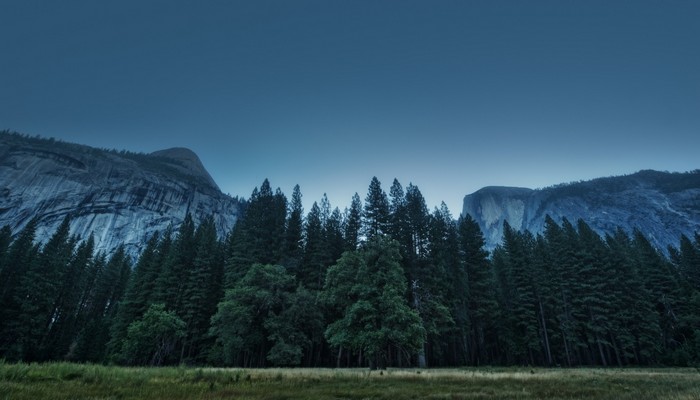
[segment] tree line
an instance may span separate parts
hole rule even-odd
[[[121,247],[110,256],[93,252],[94,240],[69,235],[70,219],[66,218],[46,244],[35,244],[36,219],[15,235],[7,226],[0,231],[0,358],[12,361],[66,360],[134,365],[164,365],[183,364],[255,367],[280,366],[383,367],[487,365],[598,366],[654,365],[694,365],[700,362],[700,236],[680,238],[679,247],[662,251],[653,247],[641,232],[617,232],[601,237],[582,220],[574,223],[547,218],[542,235],[518,231],[505,224],[503,242],[490,254],[484,248],[484,239],[477,223],[468,214],[455,220],[444,203],[430,212],[418,187],[393,181],[388,194],[374,177],[363,203],[357,193],[347,209],[332,208],[326,196],[304,213],[300,188],[296,185],[290,200],[265,180],[246,203],[242,217],[226,238],[219,239],[211,216],[197,226],[189,215],[176,231],[169,230],[150,238],[134,265]]]

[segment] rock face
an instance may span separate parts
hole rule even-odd
[[[38,218],[37,241],[44,242],[50,237],[66,215],[71,215],[71,233],[84,238],[94,234],[97,250],[110,252],[123,243],[131,255],[136,256],[142,250],[148,237],[158,231],[162,232],[170,225],[176,230],[189,211],[197,223],[209,215],[213,215],[220,235],[229,232],[236,222],[241,208],[238,200],[222,194],[193,151],[179,148],[160,151],[148,155],[104,150],[78,145],[0,132],[0,226],[9,225],[14,232],[20,231],[34,216]]]
[[[543,232],[545,216],[550,215],[558,224],[565,218],[574,223],[581,218],[600,234],[611,233],[619,226],[628,232],[638,229],[658,248],[666,250],[669,245],[677,247],[681,233],[688,236],[700,231],[700,170],[686,173],[670,173],[647,170],[626,176],[594,179],[590,181],[559,185],[539,190],[505,187],[486,187],[464,197],[462,215],[469,214],[478,222],[484,234],[489,249],[493,249],[502,240],[503,220],[507,221],[513,228],[538,233]]]

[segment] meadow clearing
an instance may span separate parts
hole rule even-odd
[[[133,368],[63,363],[31,364],[0,363],[0,399],[89,399],[93,400],[124,399],[411,399],[632,399],[670,399],[675,400],[700,399],[700,371],[691,368],[637,369],[570,369],[514,368],[414,369],[375,371],[360,369],[229,369],[180,367],[158,368]]]

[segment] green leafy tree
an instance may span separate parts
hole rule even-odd
[[[392,347],[407,354],[415,354],[422,348],[425,337],[425,330],[417,313],[408,306],[405,295],[407,288],[404,274],[400,264],[400,256],[398,242],[384,237],[375,237],[368,242],[365,248],[358,251],[359,255],[347,252],[342,256],[337,264],[330,268],[327,274],[324,298],[331,302],[331,306],[344,308],[342,318],[331,323],[327,328],[325,333],[329,343],[335,347],[347,347],[357,352],[362,352],[369,361],[372,368],[385,368],[388,358],[388,349]],[[340,282],[340,276],[349,280],[345,282]]]
[[[177,342],[185,335],[185,323],[173,311],[166,311],[164,304],[153,304],[140,319],[129,325],[126,339],[123,346],[121,358],[131,365],[143,365],[158,366],[163,364],[175,350]]]
[[[276,365],[298,365],[301,361],[301,357],[309,340],[306,334],[302,315],[313,316],[316,311],[312,308],[300,314],[301,308],[311,304],[303,290],[296,290],[296,283],[293,276],[288,274],[282,266],[254,264],[234,288],[227,291],[224,299],[218,306],[217,313],[212,317],[210,334],[216,338],[216,354],[223,358],[219,361],[226,365],[238,365],[246,367],[265,367],[268,361]],[[318,322],[311,322],[308,326],[313,326]]]

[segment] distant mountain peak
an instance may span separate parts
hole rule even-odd
[[[545,218],[549,214],[558,224],[564,217],[573,222],[581,218],[600,234],[611,233],[619,226],[629,233],[638,228],[658,249],[666,250],[668,245],[678,246],[681,233],[690,236],[700,229],[700,171],[673,173],[650,170],[642,170],[634,174],[561,184],[535,190],[515,187],[485,187],[464,197],[462,215],[469,214],[478,222],[486,240],[487,247],[491,249],[501,242],[503,231],[503,220],[516,229],[539,233],[543,232]]]
[[[101,149],[76,144],[0,131],[0,226],[8,225],[16,234],[33,218],[38,218],[36,238],[39,243],[46,243],[66,215],[71,217],[71,233],[84,239],[93,234],[96,250],[109,253],[123,244],[128,254],[135,257],[141,252],[148,239],[157,232],[167,232],[170,227],[176,229],[189,213],[196,223],[213,215],[219,236],[227,234],[234,226],[241,211],[239,202],[221,192],[194,152],[184,148],[174,148],[147,154]]]
[[[190,149],[182,147],[175,147],[157,151],[150,153],[150,156],[156,157],[162,159],[173,160],[170,164],[182,172],[190,174],[203,179],[213,187],[219,190],[218,186],[208,172],[195,152]]]

